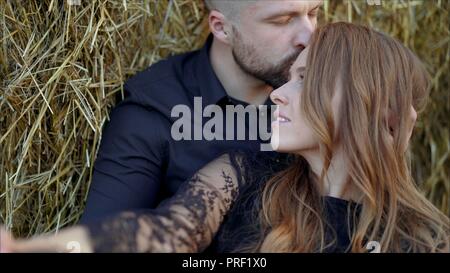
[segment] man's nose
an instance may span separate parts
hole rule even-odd
[[[299,21],[298,27],[296,27],[294,39],[294,45],[296,48],[300,48],[300,50],[302,50],[306,47],[308,46],[311,37],[316,27],[315,23],[307,16],[302,16],[300,20]]]

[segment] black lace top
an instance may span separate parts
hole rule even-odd
[[[174,196],[164,201],[155,209],[144,209],[120,213],[88,224],[87,226],[95,252],[202,252],[206,250],[217,252],[230,252],[236,249],[250,237],[244,231],[238,232],[240,226],[251,224],[245,222],[250,220],[243,211],[246,205],[241,204],[232,210],[233,205],[239,196],[252,190],[240,193],[244,188],[249,189],[260,187],[248,172],[249,165],[241,158],[226,154],[208,164],[200,170],[188,181],[182,185]],[[333,229],[325,234],[337,234],[337,242],[325,251],[332,252],[345,252],[349,244],[349,232],[351,228],[349,219],[348,208],[358,206],[343,200],[330,197],[324,197],[327,221]],[[263,181],[277,170],[270,167],[283,168],[279,157],[271,155],[265,158],[257,158],[257,164],[252,164],[250,173],[257,174],[257,181]],[[226,237],[234,230],[238,231],[234,236]],[[283,163],[287,165],[289,161],[283,158]],[[273,160],[278,164],[271,164]],[[251,181],[251,187],[248,186]]]

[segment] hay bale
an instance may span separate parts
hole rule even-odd
[[[166,56],[199,48],[208,34],[204,7],[201,0],[139,0],[125,1],[113,0],[81,1],[81,5],[70,5],[63,0],[0,1],[0,155],[0,222],[8,226],[18,237],[53,231],[77,221],[83,209],[92,173],[93,162],[101,139],[101,129],[111,109],[123,96],[123,82],[132,75]],[[445,213],[449,214],[449,137],[448,132],[449,100],[448,96],[449,42],[448,1],[384,1],[383,6],[367,6],[364,1],[343,1],[325,2],[322,23],[340,20],[364,22],[398,37],[421,57],[434,77],[431,103],[419,121],[413,144],[413,160],[415,175],[429,198]]]
[[[0,113],[0,143],[1,147],[0,190],[1,222],[14,229],[15,234],[24,236],[51,231],[76,221],[82,211],[92,171],[93,164],[101,137],[101,129],[112,107],[123,95],[122,84],[127,78],[169,54],[185,52],[201,46],[206,37],[203,6],[201,2],[181,1],[84,1],[78,6],[71,6],[65,1],[0,1],[0,23],[2,27],[0,54]]]

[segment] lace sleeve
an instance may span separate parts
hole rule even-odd
[[[124,212],[91,224],[87,225],[91,240],[92,246],[95,252],[199,252],[204,250],[211,242],[226,214],[237,197],[241,177],[237,177],[241,173],[232,166],[230,155],[226,154],[218,158],[205,166],[179,188],[176,194],[163,202],[155,209]]]

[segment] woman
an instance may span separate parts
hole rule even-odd
[[[412,123],[410,119],[411,108],[422,110],[428,94],[428,78],[424,67],[414,54],[392,38],[367,28],[346,23],[334,23],[318,29],[313,36],[310,44],[300,55],[292,67],[290,81],[272,93],[271,98],[278,106],[273,125],[272,145],[275,151],[292,154],[292,163],[266,181],[257,167],[259,158],[239,152],[225,155],[208,164],[178,190],[176,195],[162,203],[157,209],[122,213],[88,226],[79,226],[64,230],[54,237],[38,237],[31,240],[17,241],[3,237],[3,251],[67,251],[71,241],[76,241],[81,251],[184,252],[203,251],[212,241],[228,212],[230,220],[221,229],[222,242],[233,242],[233,233],[245,233],[249,239],[223,248],[233,251],[290,252],[366,252],[367,243],[379,245],[381,252],[449,252],[450,220],[431,204],[418,190],[410,174],[406,154]],[[250,219],[247,224],[241,219]],[[233,228],[237,225],[242,227],[237,230]]]

